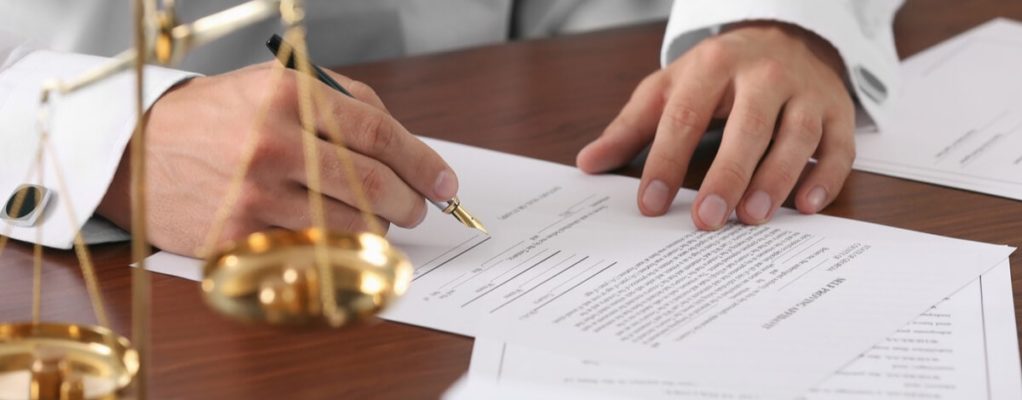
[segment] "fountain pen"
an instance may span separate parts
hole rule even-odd
[[[445,214],[451,215],[462,224],[466,226],[480,231],[489,236],[489,233],[485,227],[462,206],[460,200],[457,196],[445,201],[438,201],[428,200],[432,204]],[[320,68],[314,64],[310,64],[314,74],[318,80],[325,84],[349,97],[354,98],[352,94],[327,74]],[[283,40],[278,34],[274,34],[267,40],[266,45],[276,58]],[[296,70],[293,50],[286,61],[280,60],[288,68]]]

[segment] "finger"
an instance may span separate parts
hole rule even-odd
[[[799,211],[806,214],[810,214],[818,212],[831,203],[842,188],[850,172],[855,158],[854,123],[852,112],[848,112],[833,116],[828,116],[824,121],[823,132],[816,156],[817,162],[801,183],[796,200],[796,206]]]
[[[316,139],[322,186],[318,186],[308,180],[304,167],[295,170],[295,174],[288,178],[313,190],[319,190],[328,197],[355,207],[359,207],[359,195],[363,196],[372,208],[373,213],[402,227],[413,227],[423,220],[426,214],[426,207],[422,196],[410,187],[388,166],[376,160],[354,152],[348,152],[354,168],[354,183],[349,177],[337,151],[337,147],[330,143]]]
[[[299,230],[313,226],[311,209],[307,189],[294,185],[283,191],[266,211],[264,217],[265,222],[270,225],[293,230]],[[325,197],[323,203],[326,229],[335,232],[362,232],[369,231],[370,227],[368,222],[361,212],[356,208],[337,200]],[[377,225],[386,232],[389,225],[388,221],[374,215]]]
[[[764,82],[773,82],[770,78],[752,83],[736,82],[735,102],[724,130],[720,147],[705,177],[693,206],[692,220],[699,229],[716,230],[722,226],[744,193],[757,166],[772,138],[778,114],[787,96],[785,92],[772,85],[768,86]]]
[[[684,179],[691,157],[710,121],[713,113],[729,84],[729,76],[720,69],[710,68],[708,64],[699,64],[678,75],[680,79],[672,85],[671,94],[658,121],[655,136],[643,169],[638,196],[639,209],[644,215],[651,216],[662,215],[667,211]]]
[[[644,79],[637,87],[629,100],[615,118],[607,127],[599,138],[590,143],[579,152],[576,159],[577,167],[587,173],[599,173],[619,167],[627,163],[651,141],[655,132],[656,125],[664,106],[664,97],[661,93],[666,90],[667,83],[663,71],[658,71]]]
[[[346,76],[327,69],[323,69],[324,72],[340,84],[344,88],[352,94],[354,98],[367,103],[381,110],[389,112],[381,99],[372,87],[360,81],[355,80]]]
[[[822,110],[817,106],[818,102],[804,98],[789,100],[785,106],[775,140],[763,161],[757,169],[741,203],[736,209],[737,215],[742,222],[749,224],[760,224],[768,221],[791,192],[806,166],[807,162],[816,150],[822,134]]]
[[[449,200],[457,194],[458,184],[457,176],[442,158],[431,148],[410,133],[390,115],[385,112],[345,96],[339,94],[328,97],[329,107],[341,123],[339,127],[328,128],[324,135],[334,141],[338,134],[348,148],[367,157],[380,161],[394,172],[415,191],[432,200],[439,201]]]

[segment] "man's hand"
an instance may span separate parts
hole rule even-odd
[[[224,226],[222,240],[236,239],[255,231],[271,227],[298,229],[311,225],[297,98],[297,72],[285,70],[280,85],[272,87],[273,65],[265,63],[218,76],[194,79],[165,94],[150,110],[147,125],[149,239],[156,247],[183,254],[196,254],[227,191],[232,176],[242,161],[245,142],[255,140],[254,156],[233,213]],[[427,211],[422,194],[434,200],[446,200],[457,194],[457,176],[438,154],[412,135],[392,118],[377,95],[366,85],[335,74],[335,78],[358,98],[353,100],[313,79],[314,90],[321,90],[340,124],[340,131],[351,152],[360,182],[383,227],[391,223],[404,227],[413,227],[423,220]],[[365,222],[357,210],[355,194],[345,178],[343,167],[325,132],[317,142],[328,228],[338,230],[366,230]],[[130,228],[128,156],[124,157],[98,212],[123,228]],[[255,126],[263,102],[271,103],[264,125]]]
[[[577,157],[577,166],[587,173],[598,173],[624,165],[652,141],[639,189],[638,204],[643,215],[664,215],[681,185],[694,150],[712,118],[727,118],[720,147],[693,204],[692,217],[696,227],[710,231],[720,228],[734,209],[743,223],[758,224],[768,221],[797,183],[811,156],[819,160],[802,180],[794,201],[801,213],[816,213],[832,201],[841,189],[854,160],[854,107],[843,79],[843,64],[837,52],[824,40],[795,26],[768,22],[742,23],[697,45],[667,67],[650,75],[640,84],[615,120],[608,126],[602,136],[582,150]]]

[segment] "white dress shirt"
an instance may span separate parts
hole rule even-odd
[[[666,65],[725,24],[748,20],[777,20],[802,26],[829,41],[843,57],[855,95],[875,122],[882,123],[886,103],[896,90],[897,60],[890,23],[902,0],[677,0],[672,7],[669,0],[513,0],[307,0],[310,53],[320,64],[333,66],[501,42],[513,31],[526,38],[589,30],[670,16],[660,60]],[[0,221],[0,234],[10,228],[12,238],[33,242],[40,228],[44,246],[70,248],[75,233],[84,226],[89,242],[124,238],[95,227],[95,218],[86,226],[107,189],[133,129],[132,77],[126,73],[55,101],[51,109],[51,142],[67,183],[67,193],[61,193],[50,161],[46,163],[42,181],[30,175],[39,138],[36,123],[40,87],[47,78],[68,79],[98,65],[131,44],[130,2],[119,0],[0,0],[8,3],[0,17],[0,200],[5,202],[15,188],[25,183],[41,184],[54,192],[53,200],[36,227],[11,227]],[[273,32],[281,30],[279,22],[270,20],[247,28],[189,54],[178,70],[150,66],[144,90],[147,108],[176,83],[200,73],[220,73],[270,58],[262,43]],[[241,0],[178,0],[177,5],[180,21],[189,21],[236,4]],[[71,199],[76,220],[71,221],[64,199]],[[511,12],[516,12],[516,26],[511,26]]]

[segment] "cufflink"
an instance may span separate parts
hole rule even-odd
[[[888,92],[887,88],[880,79],[868,69],[860,65],[856,65],[853,69],[853,74],[858,78],[857,82],[863,93],[875,103],[879,104],[884,102],[888,96]]]
[[[18,187],[11,195],[6,202],[0,214],[0,219],[7,221],[10,225],[25,227],[35,226],[43,214],[51,198],[51,191],[42,186],[36,185],[25,184]]]

